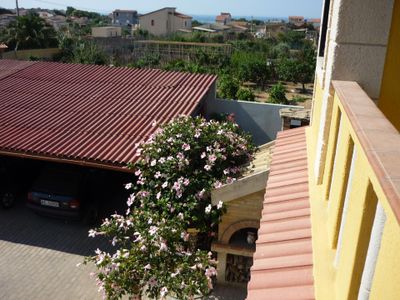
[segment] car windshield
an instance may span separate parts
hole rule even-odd
[[[65,195],[72,196],[78,194],[79,182],[81,175],[79,171],[75,169],[66,169],[58,168],[60,169],[52,168],[45,168],[41,173],[39,177],[34,184],[33,189],[38,192],[41,192],[59,195]]]

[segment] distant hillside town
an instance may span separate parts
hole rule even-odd
[[[10,9],[0,8],[0,30],[5,28],[17,18],[17,14],[20,16],[25,16],[32,12],[36,14],[57,31],[64,30],[72,26],[78,27],[85,30],[88,36],[98,37],[133,36],[138,32],[146,33],[150,36],[164,37],[173,34],[180,33],[201,32],[212,34],[248,33],[257,38],[269,38],[274,37],[281,32],[292,30],[304,31],[311,37],[315,38],[318,34],[321,20],[316,18],[314,19],[307,19],[302,16],[289,16],[288,21],[282,20],[277,20],[263,21],[255,19],[249,20],[242,18],[236,19],[228,12],[222,12],[215,18],[215,23],[202,23],[187,14],[178,11],[173,7],[166,7],[158,10],[143,14],[139,13],[137,10],[125,9],[116,9],[108,15],[102,15],[98,13],[79,10],[68,6],[66,10],[47,9],[35,8],[28,9],[20,8],[18,12],[14,9]]]

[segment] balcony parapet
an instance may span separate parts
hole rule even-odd
[[[374,103],[356,82],[342,81],[333,81],[332,84],[338,99],[342,107],[342,114],[346,115],[362,148],[377,179],[397,219],[400,224],[400,134]]]

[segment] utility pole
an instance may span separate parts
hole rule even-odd
[[[18,18],[19,16],[19,11],[18,0],[16,0],[16,12]]]

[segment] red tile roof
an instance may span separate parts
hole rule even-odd
[[[178,12],[175,12],[174,15],[181,18],[188,19],[192,19],[192,17]]]
[[[307,154],[306,150],[305,127],[278,133],[272,158],[269,177],[267,185],[264,204],[254,259],[254,264],[251,269],[251,279],[248,286],[248,300],[269,300],[314,299],[312,265],[312,251],[310,213],[308,185]]]
[[[164,123],[181,114],[189,115],[195,112],[201,106],[201,102],[215,80],[215,76],[203,74],[194,74],[147,69],[120,68],[103,66],[5,60],[0,60],[0,154],[31,156],[42,159],[65,160],[72,163],[89,164],[120,169],[136,159],[137,143],[147,139],[157,128],[152,126],[155,119],[160,123]]]
[[[224,21],[230,17],[226,15],[218,15],[220,16],[216,16],[216,20],[219,21]]]

